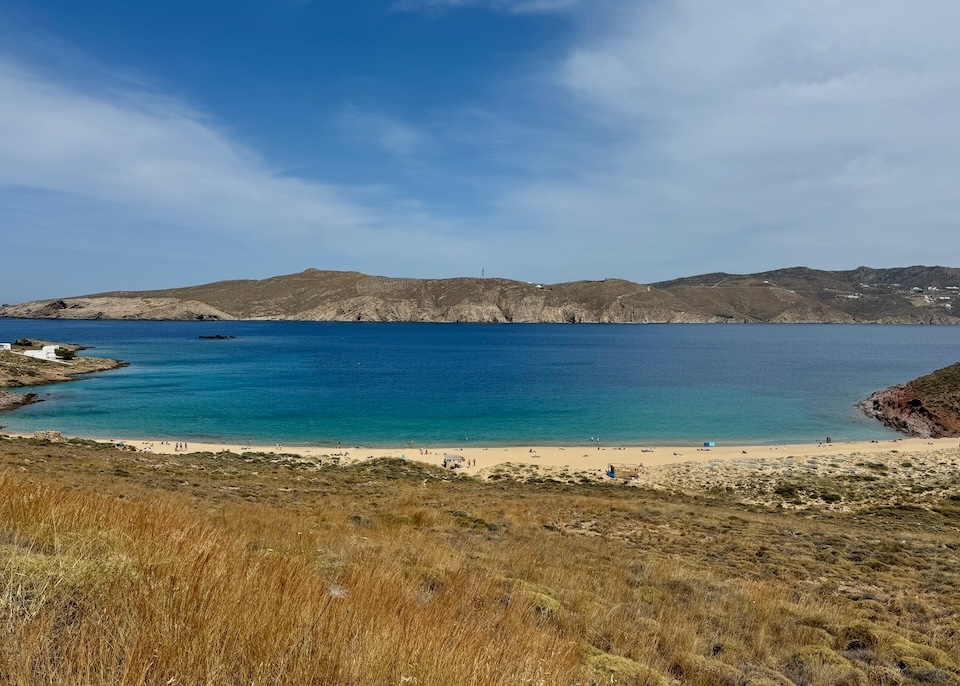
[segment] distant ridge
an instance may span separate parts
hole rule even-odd
[[[540,284],[493,278],[416,279],[369,276],[361,273],[315,270],[258,280],[234,280],[181,288],[149,291],[123,291],[0,306],[0,317],[47,319],[249,320],[404,322],[551,322],[555,323],[608,322],[665,323],[669,322],[884,323],[960,324],[960,268],[914,266],[889,269],[858,268],[850,271],[823,271],[797,267],[746,275],[715,273],[645,285],[619,279]]]

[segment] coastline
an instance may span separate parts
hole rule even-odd
[[[0,349],[0,412],[7,412],[28,405],[44,401],[35,393],[12,393],[9,389],[19,389],[73,381],[80,376],[118,369],[129,366],[128,362],[106,358],[77,356],[69,361],[33,358],[23,354],[23,349],[29,350],[44,345],[53,345],[75,352],[87,348],[74,344],[65,344],[42,340],[30,339],[31,348],[18,347],[18,350]]]
[[[99,443],[133,447],[139,452],[174,456],[205,452],[216,453],[291,455],[314,460],[338,459],[342,465],[378,458],[402,458],[441,466],[445,455],[460,455],[468,466],[454,470],[459,473],[476,474],[503,464],[522,464],[584,472],[605,471],[610,464],[650,467],[693,462],[702,463],[742,459],[832,457],[856,454],[871,455],[894,451],[920,453],[955,448],[960,444],[957,438],[924,438],[906,437],[889,440],[794,444],[758,445],[719,445],[708,448],[692,446],[664,445],[609,447],[592,445],[542,446],[506,446],[488,447],[463,445],[422,448],[417,446],[383,447],[346,446],[339,447],[280,444],[270,445],[217,442],[186,442],[187,450],[177,450],[177,442],[145,438],[132,439],[84,438]],[[8,438],[34,438],[34,434],[16,433],[3,433]]]

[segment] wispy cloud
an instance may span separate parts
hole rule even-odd
[[[353,105],[347,105],[342,109],[337,118],[339,125],[351,136],[360,142],[376,146],[392,154],[400,156],[408,156],[423,149],[427,142],[427,136],[417,128],[380,112],[362,109]]]
[[[407,199],[386,188],[352,187],[293,176],[274,168],[252,149],[235,140],[222,125],[177,100],[131,86],[125,79],[94,88],[73,87],[5,57],[0,62],[0,223],[22,235],[43,236],[48,243],[60,245],[79,228],[88,237],[100,235],[106,246],[125,243],[124,236],[144,234],[143,246],[155,244],[145,235],[159,232],[171,241],[191,237],[172,253],[213,245],[217,236],[224,252],[242,247],[269,254],[283,247],[288,265],[292,254],[299,254],[302,266],[325,264],[374,268],[431,259],[442,265],[441,254],[468,254],[477,249],[473,240],[452,230],[458,219],[440,220],[420,201]],[[368,113],[359,117],[372,126],[378,143],[398,153],[409,152],[419,143],[414,131]]]
[[[367,211],[345,199],[334,187],[285,176],[269,168],[254,152],[232,141],[206,118],[175,101],[143,93],[119,92],[112,97],[94,96],[48,80],[8,62],[0,64],[0,90],[5,94],[0,110],[0,184],[74,195],[125,206],[137,205],[181,221],[188,219],[211,229],[262,231],[268,217],[273,230],[300,232],[310,229],[331,230],[361,227],[373,219]]]

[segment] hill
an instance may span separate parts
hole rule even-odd
[[[821,271],[800,267],[746,275],[717,273],[643,285],[620,279],[539,284],[492,278],[417,279],[370,276],[355,272],[311,270],[262,280],[234,280],[189,287],[148,291],[121,291],[0,306],[0,317],[67,319],[273,320],[407,322],[615,322],[960,323],[960,269],[918,266],[899,269],[860,268],[849,271]]]
[[[859,405],[868,415],[877,418],[887,426],[910,435],[935,438],[960,436],[960,362],[901,385],[893,386],[873,394]]]

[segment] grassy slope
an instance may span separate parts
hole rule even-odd
[[[604,684],[960,684],[960,503],[957,480],[930,483],[923,506],[850,499],[846,511],[791,510],[798,490],[789,487],[771,507],[740,504],[737,491],[663,493],[607,484],[580,484],[577,478],[475,481],[411,463],[387,460],[346,467],[305,465],[280,457],[195,454],[175,457],[125,452],[110,447],[13,440],[0,443],[0,680],[5,683]],[[875,467],[878,488],[897,471]],[[939,458],[956,473],[958,453]],[[889,454],[891,466],[911,457]]]

